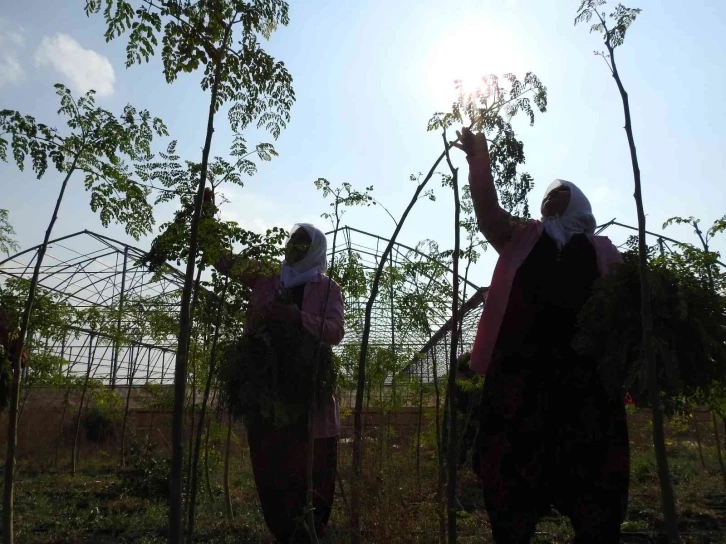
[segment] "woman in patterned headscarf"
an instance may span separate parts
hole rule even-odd
[[[526,221],[512,216],[499,206],[485,136],[463,129],[458,146],[466,152],[470,170],[469,181],[479,227],[499,256],[471,354],[471,370],[486,376],[482,395],[479,432],[477,438],[478,470],[495,541],[499,544],[529,542],[539,519],[554,506],[573,521],[576,543],[618,543],[621,523],[626,512],[629,477],[629,445],[623,400],[606,391],[596,372],[596,360],[577,354],[571,345],[576,330],[578,313],[589,297],[594,281],[622,259],[608,238],[595,236],[595,220],[587,197],[573,183],[558,179],[548,187],[541,206],[542,219]]]
[[[292,322],[330,346],[340,343],[344,335],[343,302],[341,290],[335,282],[324,274],[326,270],[327,244],[325,235],[311,224],[297,224],[292,229],[279,274],[265,274],[262,267],[238,257],[229,256],[216,264],[217,270],[253,289],[244,334],[250,334],[261,324],[268,320]],[[306,501],[306,448],[308,441],[307,417],[282,427],[276,426],[262,417],[255,417],[247,423],[248,440],[256,485],[264,517],[269,529],[280,543],[309,542],[308,533],[303,520]],[[334,497],[338,442],[340,427],[338,405],[334,394],[318,408],[313,417],[314,450],[313,461],[313,504],[317,536],[324,535],[330,515]],[[280,299],[292,302],[283,303]]]

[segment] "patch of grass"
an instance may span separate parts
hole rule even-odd
[[[168,466],[167,455],[130,449],[126,469],[119,469],[115,456],[84,457],[78,474],[74,478],[65,471],[53,470],[50,463],[19,464],[16,497],[16,520],[17,542],[22,544],[119,543],[161,544],[166,542]],[[440,515],[445,515],[436,498],[437,464],[431,449],[422,449],[420,475],[416,470],[414,447],[409,444],[392,444],[396,440],[387,441],[382,450],[375,442],[366,446],[361,513],[365,543],[433,543],[438,541]],[[668,451],[684,543],[726,542],[726,496],[713,443],[703,445],[706,469],[701,468],[698,452],[687,436],[673,442]],[[247,453],[232,458],[230,470],[234,521],[226,520],[219,462],[211,463],[212,497],[207,492],[203,469],[200,482],[195,541],[201,543],[273,543],[262,518]],[[627,520],[623,525],[623,543],[659,542],[663,533],[658,476],[652,448],[639,444],[631,452],[631,485]],[[464,544],[491,542],[491,533],[479,482],[467,466],[460,472],[458,497],[463,509],[458,514],[459,541]],[[327,542],[349,543],[349,510],[352,489],[351,444],[340,444],[339,469],[344,492],[338,487]],[[534,543],[569,542],[574,534],[569,520],[555,511],[538,524]]]

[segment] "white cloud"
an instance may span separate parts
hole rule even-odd
[[[25,78],[25,72],[21,63],[18,51],[24,47],[24,36],[23,29],[19,27],[15,27],[0,17],[0,88],[7,84],[18,84]]]
[[[98,96],[110,96],[114,91],[115,74],[109,59],[90,49],[85,49],[71,37],[65,34],[60,33],[53,37],[44,36],[35,54],[35,66],[41,68],[50,65],[58,72],[67,78],[67,84],[76,92],[84,93],[91,89],[95,90]]]

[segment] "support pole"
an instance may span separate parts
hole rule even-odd
[[[164,382],[165,364],[165,351],[162,351],[162,355],[161,374],[161,378],[160,383],[163,387]]]
[[[125,246],[124,251],[124,255],[119,303],[118,315],[116,331],[116,337],[114,340],[114,352],[111,372],[110,385],[112,390],[114,390],[116,386],[116,376],[118,368],[118,353],[120,348],[118,338],[120,334],[122,314],[123,312],[125,292],[125,284],[127,268],[128,254],[128,246]]]
[[[65,356],[66,338],[65,333],[64,335],[61,342],[61,362],[59,364],[59,371],[61,376],[62,376],[63,370],[63,363],[62,361],[65,360]]]

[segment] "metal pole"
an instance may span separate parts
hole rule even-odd
[[[162,386],[164,382],[165,364],[165,351],[162,351],[162,357],[161,374],[161,378],[160,383]]]
[[[120,347],[118,341],[118,336],[120,335],[121,321],[124,303],[125,291],[125,283],[127,267],[128,253],[128,246],[125,246],[124,251],[124,255],[119,303],[119,309],[117,323],[117,328],[116,332],[117,338],[114,339],[114,353],[111,372],[110,384],[112,391],[116,386],[116,375],[118,368],[118,354]]]
[[[129,355],[129,361],[127,373],[127,382],[129,389],[131,386],[134,373],[134,347],[132,342],[128,349]]]
[[[390,252],[389,257],[391,272],[390,297],[391,340],[391,350],[394,361],[391,388],[391,413],[394,410],[396,398],[396,380],[397,366],[395,336],[395,325],[394,302],[394,286],[393,284],[394,272],[393,251]]]
[[[90,376],[91,372],[92,365],[93,359],[93,351],[92,349],[93,345],[94,335],[95,334],[91,333],[89,341],[88,352],[88,359],[87,376]]]
[[[390,291],[390,303],[391,325],[391,342],[392,350],[395,357],[395,329],[394,306],[394,289],[393,282],[391,280]],[[393,250],[389,256],[390,260],[391,272],[391,279],[393,280],[393,269],[394,265],[393,260]]]

